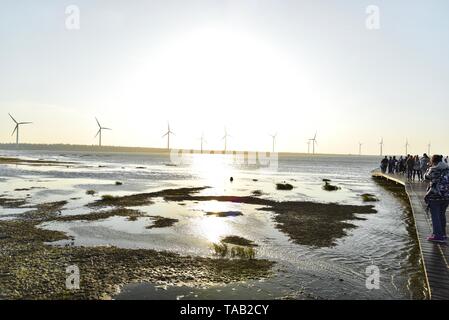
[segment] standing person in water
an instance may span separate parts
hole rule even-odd
[[[434,155],[431,159],[430,166],[425,175],[425,179],[430,182],[426,195],[424,199],[427,204],[431,214],[433,234],[426,239],[435,242],[445,242],[447,238],[446,231],[446,211],[449,204],[449,167],[443,160],[443,156],[439,155]]]

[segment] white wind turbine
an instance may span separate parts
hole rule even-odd
[[[99,145],[101,148],[102,144],[102,130],[113,130],[110,128],[104,127],[103,128],[96,117],[95,119],[96,121],[99,128],[99,129],[96,135],[95,136],[95,137],[99,136]]]
[[[405,147],[405,151],[406,151],[405,155],[408,155],[408,148],[410,145],[408,141],[408,137],[406,140]]]
[[[275,150],[275,141],[277,137],[277,133],[273,134],[274,135],[270,134],[270,135],[272,138],[272,151],[274,154]]]
[[[204,137],[204,133],[202,133],[200,139],[200,149],[202,154],[203,152],[203,146],[205,142],[207,142]]]
[[[169,122],[167,122],[168,126],[168,130],[167,131],[162,137],[168,136],[167,137],[167,148],[169,151],[170,147],[170,136],[171,134],[175,135],[174,134],[171,130],[170,127]]]
[[[309,142],[312,142],[312,153],[315,154],[315,143],[317,146],[317,139],[316,141],[317,131],[312,139],[309,139]]]
[[[14,122],[15,124],[14,130],[13,130],[12,134],[13,136],[15,132],[16,134],[16,143],[18,146],[19,142],[19,129],[20,125],[30,124],[33,122],[19,122],[15,120],[11,114],[9,114],[9,115]]]
[[[360,141],[359,143],[359,155],[362,155],[362,145],[363,145]]]
[[[383,154],[383,147],[384,145],[383,138],[382,136],[380,143],[379,142],[380,148],[380,156],[384,155]]]
[[[307,140],[306,144],[307,142],[307,153],[310,154],[310,143],[312,142],[309,140],[311,139]]]
[[[224,152],[228,151],[227,150],[227,138],[230,137],[231,137],[227,132],[227,130],[225,126],[224,131],[225,133],[223,137],[222,136],[222,141],[224,138]]]
[[[427,146],[428,147],[428,151],[427,155],[430,156],[431,152],[431,142],[429,142]]]

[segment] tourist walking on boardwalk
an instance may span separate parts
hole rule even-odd
[[[398,167],[397,169],[397,173],[402,174],[404,174],[405,170],[405,158],[401,156],[400,156],[397,167]]]
[[[410,182],[412,180],[414,167],[414,157],[410,155],[408,155],[407,157],[406,164],[407,178]]]
[[[389,161],[386,155],[381,161],[381,167],[380,165],[382,173],[386,173],[387,167],[389,163]]]
[[[393,172],[394,168],[393,170],[394,166],[394,162],[392,157],[390,155],[388,162],[388,173],[391,174],[395,172]]]
[[[449,167],[443,160],[443,156],[439,155],[434,155],[431,159],[430,166],[425,175],[425,179],[430,182],[427,192],[424,199],[430,211],[431,215],[433,234],[427,238],[427,240],[437,242],[445,242],[447,238],[446,233],[446,211],[449,204]]]
[[[429,157],[425,152],[422,157],[420,159],[420,166],[422,175],[424,175],[426,172],[430,164],[430,159]],[[422,177],[423,179],[424,181],[424,177]]]
[[[418,155],[417,154],[414,158],[413,176],[413,181],[415,181],[415,178],[417,175],[418,181],[422,181],[422,175],[421,168],[420,159]]]

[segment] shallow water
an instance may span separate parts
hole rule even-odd
[[[130,221],[123,217],[113,217],[102,220],[45,223],[40,227],[65,231],[76,238],[70,245],[111,245],[129,248],[146,248],[175,251],[181,254],[212,256],[211,245],[225,235],[238,235],[257,242],[257,257],[276,261],[275,276],[265,280],[217,287],[192,289],[187,287],[157,288],[151,284],[129,284],[117,298],[199,298],[250,298],[267,299],[278,298],[359,299],[406,299],[423,297],[424,283],[408,203],[371,179],[370,171],[377,166],[378,159],[374,157],[344,156],[304,156],[280,158],[276,170],[236,166],[229,157],[218,155],[194,155],[185,165],[167,166],[170,161],[167,156],[130,154],[93,154],[72,152],[0,151],[0,156],[14,156],[26,158],[77,162],[67,167],[43,166],[5,165],[0,166],[0,195],[13,198],[28,197],[30,203],[69,200],[61,215],[85,214],[92,211],[84,205],[106,194],[123,195],[171,188],[205,186],[212,187],[201,191],[200,195],[249,195],[256,190],[261,190],[266,198],[277,200],[301,200],[362,205],[360,193],[373,193],[382,200],[375,203],[376,214],[362,215],[366,220],[351,220],[357,227],[347,231],[348,235],[339,239],[334,247],[320,248],[299,245],[290,241],[288,236],[275,228],[273,213],[257,210],[258,206],[243,204],[211,201],[196,203],[191,201],[169,202],[157,198],[154,204],[134,208],[149,214],[179,219],[172,227],[147,229],[153,219],[145,217]],[[371,264],[380,268],[380,290],[368,290],[365,285],[366,277],[365,270]],[[244,215],[224,218],[204,215],[211,211],[241,211]],[[21,209],[0,209],[0,219],[10,219],[25,212]],[[332,192],[322,190],[323,178],[330,179],[342,189]],[[284,181],[294,185],[292,191],[277,191],[275,184]],[[85,195],[89,189],[98,191],[94,196]],[[115,181],[124,182],[121,186],[115,185]],[[24,191],[13,191],[22,188],[31,189]],[[235,181],[228,181],[231,175]]]

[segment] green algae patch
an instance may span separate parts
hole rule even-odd
[[[258,245],[256,244],[252,241],[239,236],[235,236],[233,235],[231,236],[227,236],[222,239],[221,242],[236,245],[243,246],[254,247]]]
[[[117,294],[122,286],[129,283],[146,281],[153,283],[171,285],[184,285],[198,287],[261,279],[271,276],[274,262],[266,260],[253,260],[196,257],[179,255],[171,252],[142,249],[123,249],[115,247],[93,247],[51,246],[48,242],[72,239],[63,232],[41,229],[37,226],[44,221],[67,220],[67,217],[55,217],[51,214],[61,208],[62,203],[48,203],[40,205],[25,219],[9,221],[0,221],[0,291],[3,299],[101,299],[110,298]],[[78,290],[66,289],[67,270],[68,266],[77,266],[80,272],[80,285]],[[39,210],[47,210],[47,214],[35,214]]]
[[[380,200],[375,196],[375,195],[367,193],[365,193],[361,195],[362,200],[365,202],[376,202]]]
[[[139,206],[148,205],[153,203],[152,198],[162,197],[165,199],[169,199],[172,197],[181,196],[185,196],[196,193],[209,187],[196,187],[194,188],[189,188],[167,189],[160,191],[148,193],[142,193],[130,195],[122,196],[103,195],[102,198],[93,202],[88,204],[87,206],[92,207],[117,206],[127,207],[134,206]]]
[[[113,216],[118,216],[127,217],[130,221],[134,220],[145,215],[141,212],[137,210],[122,208],[115,208],[110,210],[94,212],[85,214],[75,215],[59,216],[52,219],[58,221],[80,221],[78,220],[90,221],[106,219]]]
[[[322,190],[331,191],[336,191],[340,189],[340,187],[333,185],[330,183],[330,179],[329,181],[324,181],[329,179],[323,179],[323,180],[325,183],[322,188],[324,189]]]

